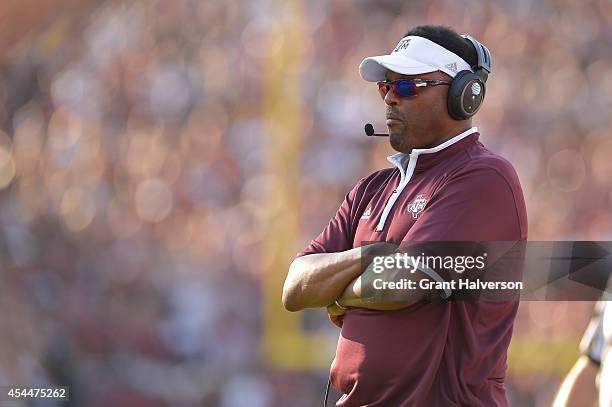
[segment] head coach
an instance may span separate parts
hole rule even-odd
[[[366,302],[361,297],[360,277],[365,271],[361,259],[375,249],[384,250],[391,243],[426,241],[519,241],[527,239],[526,209],[518,178],[511,164],[485,147],[479,140],[479,134],[471,119],[484,99],[486,81],[492,67],[489,50],[472,37],[459,35],[448,27],[420,26],[408,31],[389,55],[365,58],[358,69],[364,80],[376,83],[384,104],[391,147],[398,152],[388,158],[393,167],[380,170],[358,181],[327,226],[292,262],[283,289],[283,302],[286,309],[296,311],[306,308],[326,307],[332,321],[342,328],[330,372],[331,384],[343,394],[336,406],[504,406],[508,404],[505,392],[506,357],[518,304],[514,302],[431,300],[433,294],[447,299],[452,293],[445,291],[434,293],[421,290],[413,300],[400,302]],[[441,277],[430,271],[414,273],[436,281]],[[378,242],[366,246],[361,242]]]

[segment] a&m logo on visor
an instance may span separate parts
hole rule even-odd
[[[407,48],[409,44],[411,39],[407,38],[409,39],[402,39],[397,46],[393,51],[394,52],[398,52],[402,50]]]
[[[427,198],[422,195],[418,195],[413,202],[408,205],[408,212],[411,213],[413,218],[417,219],[419,215],[424,209],[428,201],[428,198]]]

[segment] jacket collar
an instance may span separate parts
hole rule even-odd
[[[457,152],[462,150],[469,144],[478,140],[479,136],[477,127],[473,127],[434,147],[422,149],[413,149],[410,154],[399,152],[388,157],[387,160],[396,166],[400,171],[403,180],[410,160],[416,160],[415,172],[420,172],[434,165],[448,157],[453,155]]]

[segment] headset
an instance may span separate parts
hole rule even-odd
[[[460,71],[453,79],[448,91],[448,111],[450,116],[456,120],[464,120],[473,116],[479,109],[484,99],[486,87],[485,86],[488,76],[491,72],[491,54],[487,47],[469,35],[462,35],[462,37],[470,42],[476,50],[477,54],[477,64],[472,67],[474,72],[466,70]]]

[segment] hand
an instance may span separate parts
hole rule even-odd
[[[348,307],[355,307],[354,303],[357,301],[359,303],[361,299],[361,275],[349,283],[341,295],[338,299],[339,303],[343,306]]]
[[[338,299],[338,301],[343,307],[357,308],[361,308],[380,311],[388,311],[400,309],[407,307],[413,304],[416,301],[401,301],[388,298],[374,299],[376,298],[362,298],[362,276],[358,277],[350,283]],[[330,320],[335,323],[332,319],[331,313],[327,310],[330,315]]]
[[[332,323],[342,329],[344,315],[346,312],[346,310],[339,307],[334,303],[328,306],[327,307],[328,317]]]

